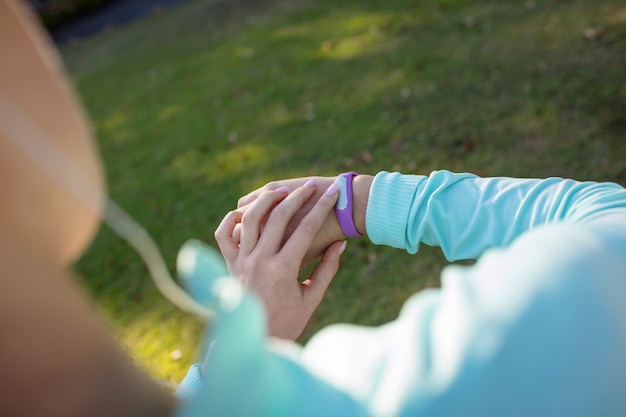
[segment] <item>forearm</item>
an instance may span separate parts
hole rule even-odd
[[[469,174],[455,174],[445,171],[435,171],[428,177],[424,176],[381,173],[377,176],[372,186],[366,214],[368,235],[373,242],[406,249],[412,253],[417,251],[420,243],[441,247],[449,260],[476,258],[487,248],[506,246],[522,233],[540,225],[558,222],[582,222],[596,220],[612,210],[626,210],[625,190],[616,184],[583,183],[556,178],[545,179],[482,178]]]

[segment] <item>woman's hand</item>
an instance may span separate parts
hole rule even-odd
[[[255,201],[259,196],[268,191],[284,188],[291,192],[304,185],[309,181],[315,181],[317,185],[312,195],[293,216],[287,225],[285,231],[284,240],[289,238],[302,220],[311,210],[322,196],[327,188],[335,181],[336,177],[304,177],[271,182],[260,188],[239,199],[238,204],[238,208],[245,211],[249,205]],[[302,267],[307,265],[314,260],[322,256],[327,248],[334,242],[346,239],[336,217],[331,211],[324,221],[319,231],[315,236],[303,259]],[[234,235],[237,240],[240,230],[236,228]]]
[[[291,193],[288,187],[282,186],[275,190],[259,191],[252,202],[239,209],[229,212],[215,232],[215,237],[231,273],[240,279],[245,287],[260,297],[266,308],[270,336],[295,340],[301,333],[320,302],[327,288],[338,269],[340,255],[345,248],[345,241],[341,240],[327,245],[321,261],[306,281],[300,282],[298,278],[300,267],[307,252],[332,211],[338,196],[338,187],[331,181],[321,183],[331,185],[321,190],[316,179],[311,179]],[[314,200],[312,207],[304,214],[286,239],[286,231],[296,215],[304,213],[302,208]]]
[[[313,195],[296,213],[289,222],[285,231],[285,240],[290,236],[304,217],[313,207],[327,188],[335,181],[337,177],[304,177],[271,182],[241,198],[238,203],[238,208],[243,211],[264,192],[285,188],[290,192],[302,186],[309,181],[314,180],[317,184],[317,188]],[[303,266],[322,256],[330,244],[337,241],[347,239],[340,227],[336,215],[330,212],[314,238],[303,260]],[[358,231],[362,234],[367,234],[365,220],[370,188],[375,177],[368,175],[358,175],[353,180],[353,218]],[[233,236],[239,242],[240,229],[236,226]],[[264,223],[261,222],[261,229]]]

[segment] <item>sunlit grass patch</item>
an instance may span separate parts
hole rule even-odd
[[[224,151],[214,157],[208,157],[206,153],[191,149],[179,155],[172,161],[170,165],[174,175],[180,179],[186,179],[203,177],[212,179],[214,181],[222,179],[227,179],[232,176],[249,170],[252,165],[256,165],[267,162],[270,158],[268,153],[263,147],[252,144],[247,144],[239,146],[234,145],[233,148]],[[234,139],[237,136],[229,136]]]

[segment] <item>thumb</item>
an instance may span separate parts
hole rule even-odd
[[[346,247],[347,241],[336,241],[326,249],[320,262],[313,271],[309,279],[302,283],[305,287],[304,296],[306,303],[312,303],[315,307],[320,303],[330,283],[338,271],[339,267],[340,256],[344,251]]]

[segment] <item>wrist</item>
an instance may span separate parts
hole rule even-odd
[[[367,235],[366,224],[366,216],[367,206],[369,199],[369,193],[374,177],[370,175],[359,175],[354,177],[352,186],[353,194],[353,217],[355,225],[358,231],[363,235]]]

